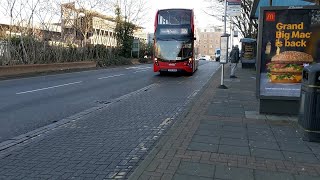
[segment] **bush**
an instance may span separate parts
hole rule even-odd
[[[132,63],[131,59],[119,56],[114,59],[115,64],[113,65],[131,65]]]
[[[31,37],[16,37],[10,39],[11,45],[9,51],[11,59],[6,60],[6,59],[0,56],[0,65],[4,64],[5,60],[9,65],[24,64],[39,64],[60,63],[67,62],[92,61],[96,61],[98,66],[102,67],[118,65],[128,65],[132,64],[131,59],[124,58],[122,54],[119,54],[119,49],[113,48],[108,48],[103,45],[88,45],[84,47],[77,47],[71,44],[67,46],[57,43],[55,43],[59,45],[53,45],[46,41],[41,41]]]
[[[118,56],[117,57],[109,58],[101,58],[97,59],[97,66],[100,67],[114,66],[123,65],[131,65],[132,63],[130,59],[124,57]]]
[[[140,58],[139,61],[141,63],[152,63],[152,59],[148,58]]]
[[[146,58],[139,58],[139,63],[147,63],[148,61],[148,59]]]

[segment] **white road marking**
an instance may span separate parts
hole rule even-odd
[[[149,69],[153,67],[129,67],[125,69],[128,69],[126,70],[131,69],[138,69],[140,70],[145,69]]]
[[[128,69],[137,69],[139,67],[127,67],[129,68],[125,68]]]
[[[134,73],[142,72],[146,71],[150,71],[148,70],[141,70],[139,71],[135,71]]]
[[[172,118],[167,118],[157,127],[162,127],[162,126],[170,124],[172,120]]]
[[[16,93],[17,95],[29,93],[40,91],[45,90],[56,88],[66,86],[77,84],[82,83],[82,81],[77,81],[79,82],[74,82],[60,85],[48,87],[44,88],[38,89],[27,91]]]
[[[104,79],[115,77],[117,77],[125,75],[126,74],[117,74],[119,75],[115,75],[103,77],[98,78],[99,80]]]

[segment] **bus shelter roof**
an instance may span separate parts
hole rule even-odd
[[[253,19],[258,19],[259,15],[260,7],[271,6],[299,6],[314,5],[320,2],[318,1],[320,0],[254,0],[251,9],[250,17]]]
[[[256,39],[250,38],[244,38],[240,39],[240,42],[247,43],[251,43],[256,42]]]

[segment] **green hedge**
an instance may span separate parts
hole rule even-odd
[[[152,59],[148,58],[139,58],[139,62],[142,63],[152,63]]]
[[[122,57],[118,53],[117,49],[113,48],[108,48],[103,45],[88,45],[84,47],[75,47],[69,44],[67,47],[59,46],[55,46],[49,45],[47,41],[39,41],[30,37],[25,37],[21,38],[20,37],[16,38],[11,38],[11,41],[7,40],[8,44],[8,48],[10,60],[7,56],[0,56],[0,65],[32,64],[42,64],[57,63],[68,62],[91,61],[96,61],[100,67],[115,65],[124,65],[131,64],[131,60]]]

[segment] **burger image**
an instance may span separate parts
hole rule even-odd
[[[269,71],[268,76],[270,80],[270,82],[275,83],[300,83],[302,79],[302,74],[303,66],[304,64],[313,62],[313,57],[307,53],[295,51],[286,51],[276,55],[272,58],[270,63],[267,64],[267,68]]]

